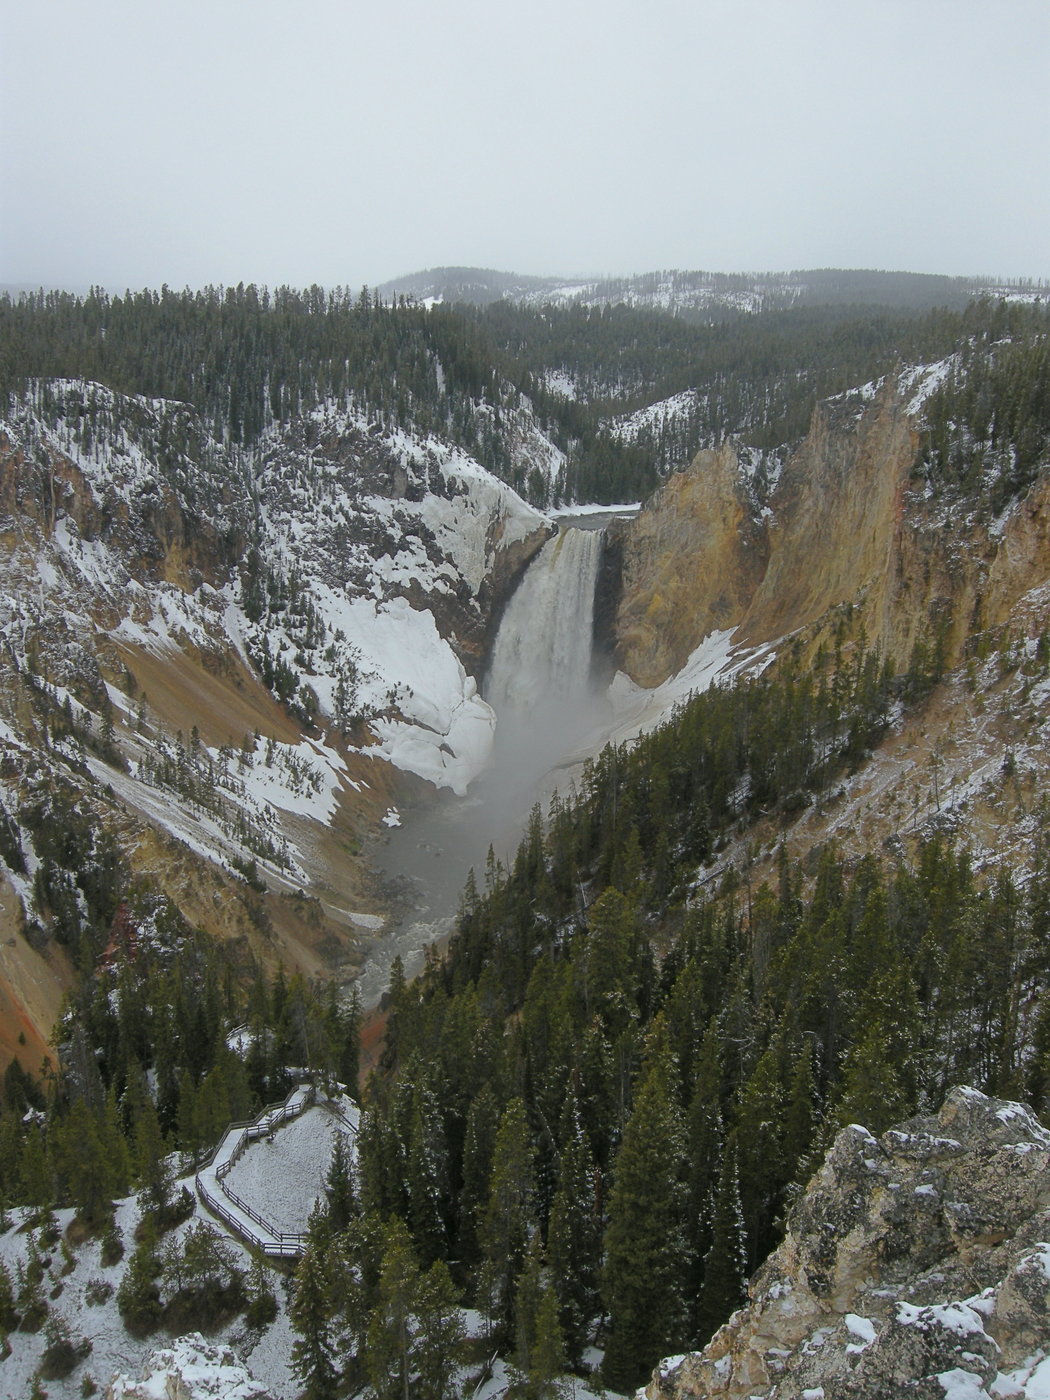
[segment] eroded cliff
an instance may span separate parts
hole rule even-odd
[[[673,475],[623,531],[622,596],[617,619],[618,645],[628,674],[642,686],[655,686],[679,669],[702,638],[712,631],[738,625],[767,570],[768,542],[764,525],[753,517],[736,453],[730,445],[700,452],[687,471]]]
[[[850,635],[878,648],[899,670],[907,667],[917,643],[937,649],[944,664],[955,661],[971,631],[1007,622],[1022,595],[1050,576],[1050,487],[1040,478],[1005,517],[994,521],[961,498],[932,492],[921,474],[921,401],[909,395],[914,376],[889,377],[867,402],[854,397],[817,406],[806,438],[789,458],[767,505],[759,509],[749,493],[746,475],[731,446],[699,454],[687,471],[672,477],[624,532],[624,589],[617,616],[617,640],[622,667],[639,684],[654,685],[673,675],[714,628],[733,628],[741,645],[759,645],[792,636],[811,649],[848,615]]]

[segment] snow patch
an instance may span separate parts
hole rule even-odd
[[[875,1342],[877,1334],[874,1326],[870,1319],[850,1313],[844,1315],[844,1323],[850,1334],[858,1339],[857,1343],[848,1344],[845,1349],[847,1353],[852,1354],[860,1353],[870,1345]]]
[[[691,655],[683,668],[662,684],[650,690],[638,686],[623,673],[618,671],[609,688],[608,696],[615,718],[608,737],[610,742],[625,743],[664,721],[680,703],[707,690],[717,681],[727,680],[745,673],[758,674],[774,660],[779,642],[751,649],[733,645],[734,628],[711,632]]]

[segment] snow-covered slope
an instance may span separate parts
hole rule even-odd
[[[379,920],[358,853],[381,824],[406,776],[463,793],[486,759],[495,722],[475,683],[501,600],[552,526],[463,449],[428,434],[378,425],[352,403],[322,403],[282,430],[269,429],[250,452],[221,441],[183,404],[118,394],[88,381],[36,382],[0,425],[0,642],[6,662],[0,685],[0,805],[17,827],[22,856],[0,874],[13,908],[48,922],[32,891],[40,855],[18,815],[27,802],[59,788],[115,837],[135,869],[144,867],[194,922],[265,949],[247,906],[203,894],[213,877],[245,894],[243,876],[278,890],[310,889],[321,895],[346,959],[360,961],[355,942]],[[329,926],[312,929],[293,911],[281,908],[277,951],[313,976],[333,954]],[[520,404],[506,421],[507,459],[549,477],[559,457]],[[0,965],[0,993],[16,974]]]
[[[177,1338],[165,1349],[163,1330],[137,1338],[125,1328],[117,1304],[117,1292],[131,1260],[142,1210],[133,1196],[116,1204],[116,1226],[124,1251],[121,1258],[107,1263],[100,1239],[84,1239],[69,1209],[56,1212],[54,1233],[30,1226],[28,1212],[15,1212],[0,1235],[0,1260],[14,1278],[34,1254],[42,1263],[49,1294],[49,1315],[63,1324],[74,1341],[89,1340],[92,1347],[68,1377],[46,1381],[49,1400],[65,1400],[102,1390],[113,1381],[117,1397],[165,1396],[164,1377],[176,1369],[184,1372],[190,1396],[222,1396],[226,1400],[243,1400],[264,1395],[276,1400],[292,1400],[298,1389],[289,1367],[292,1336],[281,1274],[267,1268],[264,1276],[278,1303],[277,1319],[264,1329],[248,1327],[243,1314],[218,1329],[209,1329],[209,1339]],[[335,1132],[351,1133],[356,1128],[357,1107],[340,1097],[322,1101],[245,1150],[227,1180],[241,1199],[280,1229],[304,1231],[330,1164]],[[0,1398],[22,1400],[32,1392],[33,1378],[49,1340],[46,1326],[37,1332],[17,1330],[10,1335],[10,1353],[0,1361]],[[194,1196],[193,1214],[161,1240],[161,1249],[169,1252],[202,1224],[215,1229],[239,1270],[250,1276],[253,1260],[248,1245],[223,1228]],[[175,1185],[195,1193],[192,1172]],[[155,1375],[154,1389],[139,1379],[144,1371]],[[93,1378],[97,1391],[82,1391],[86,1375]],[[159,1347],[168,1354],[150,1360]]]

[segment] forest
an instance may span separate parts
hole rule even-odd
[[[1042,810],[1037,872],[1022,886],[1004,870],[989,880],[948,837],[930,837],[917,852],[846,863],[831,843],[800,865],[779,846],[776,882],[752,886],[748,872],[717,861],[727,836],[757,812],[784,816],[826,793],[880,741],[896,703],[920,704],[938,678],[935,647],[899,676],[853,638],[812,673],[792,665],[695,697],[637,746],[609,746],[585,769],[578,788],[533,813],[514,859],[468,879],[449,950],[411,984],[394,964],[382,1062],[361,1086],[363,1113],[354,1167],[337,1153],[294,1285],[295,1364],[308,1396],[335,1397],[365,1386],[393,1398],[408,1367],[420,1394],[443,1400],[464,1347],[458,1307],[470,1303],[489,1319],[485,1346],[512,1358],[522,1394],[542,1396],[597,1343],[604,1349],[603,1382],[621,1392],[640,1384],[661,1354],[704,1342],[743,1298],[746,1279],[779,1239],[785,1212],[841,1124],[859,1120],[875,1131],[935,1103],[957,1081],[1050,1109],[1050,962],[1044,934],[1050,909],[1050,810]],[[168,902],[129,888],[119,855],[59,793],[18,814],[41,843],[40,904],[83,975],[56,1033],[57,1061],[40,1083],[10,1063],[0,1118],[0,1187],[5,1205],[30,1205],[45,1228],[55,1206],[74,1205],[85,1229],[113,1241],[113,1200],[137,1189],[150,1226],[135,1243],[120,1302],[126,1325],[141,1335],[195,1313],[191,1293],[175,1283],[189,1263],[164,1240],[186,1209],[172,1189],[174,1163],[188,1169],[227,1126],[285,1090],[290,1065],[358,1086],[360,1010],[328,991],[243,966],[187,925]],[[266,1302],[264,1283],[225,1278],[221,1256],[202,1267],[228,1313]],[[36,1317],[32,1278],[0,1280],[11,1318]],[[1050,673],[1050,643],[1025,662],[1004,637],[1001,664]],[[249,1028],[245,1058],[228,1046],[235,1026]],[[419,1319],[411,1344],[396,1319]]]
[[[1048,320],[1045,307],[985,300],[958,311],[847,305],[803,306],[701,325],[625,306],[527,309],[502,300],[485,307],[384,304],[375,293],[239,286],[194,292],[148,291],[112,297],[98,289],[84,298],[58,292],[0,298],[0,401],[37,378],[90,379],[122,393],[167,398],[190,405],[220,441],[249,451],[270,427],[285,425],[326,399],[354,403],[382,425],[435,433],[460,445],[538,506],[549,506],[551,485],[511,465],[500,417],[527,400],[556,445],[568,455],[557,501],[615,502],[640,499],[697,452],[732,437],[763,452],[781,452],[803,438],[816,402],[878,377],[899,364],[938,360],[966,342],[1042,337]],[[614,430],[613,419],[690,390],[691,406],[663,424],[628,436]],[[569,377],[575,396],[551,390],[552,371]]]

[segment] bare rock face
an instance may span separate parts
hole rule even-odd
[[[756,515],[733,447],[699,453],[687,472],[671,477],[626,531],[622,599],[618,620],[618,642],[624,667],[639,685],[656,685],[675,672],[711,630],[738,627],[740,640],[758,645],[811,625],[838,604],[861,602],[870,639],[887,643],[901,587],[904,499],[919,443],[914,419],[907,413],[898,383],[891,377],[861,413],[834,404],[817,407],[806,438],[787,462],[767,512]],[[907,611],[919,611],[910,595]]]
[[[935,1116],[911,1120],[876,1139],[856,1124],[839,1133],[823,1165],[791,1212],[786,1239],[751,1280],[749,1305],[737,1312],[704,1349],[658,1370],[646,1391],[650,1400],[885,1400],[889,1397],[1015,1397],[1027,1394],[1025,1383],[1042,1369],[1037,1384],[1050,1379],[1050,1136],[1026,1107],[958,1087]]]
[[[763,528],[752,519],[736,454],[731,445],[715,450],[701,450],[687,471],[672,476],[624,531],[622,574],[623,594],[617,622],[618,641],[627,671],[639,685],[654,686],[679,669],[696,646],[710,631],[738,625],[765,570],[766,552]]]
[[[619,662],[637,683],[651,687],[673,675],[713,629],[733,628],[741,645],[761,646],[788,636],[813,640],[830,619],[848,609],[855,632],[903,670],[920,640],[931,646],[935,633],[949,664],[959,656],[970,631],[1006,622],[1018,600],[1050,574],[1050,485],[1043,476],[999,523],[951,509],[928,494],[917,468],[920,443],[919,420],[912,412],[901,383],[892,375],[862,408],[839,401],[817,405],[806,438],[789,457],[765,512],[757,513],[732,446],[700,453],[687,471],[671,477],[623,532],[623,588],[616,625]]]
[[[871,635],[880,636],[885,630],[886,592],[895,582],[906,487],[918,444],[915,424],[905,410],[895,382],[890,378],[860,418],[844,415],[840,422],[832,409],[823,405],[814,412],[808,436],[786,465],[772,502],[773,514],[769,532],[769,564],[743,622],[743,633],[765,641],[811,623],[837,604],[871,593],[879,600],[871,616]]]

